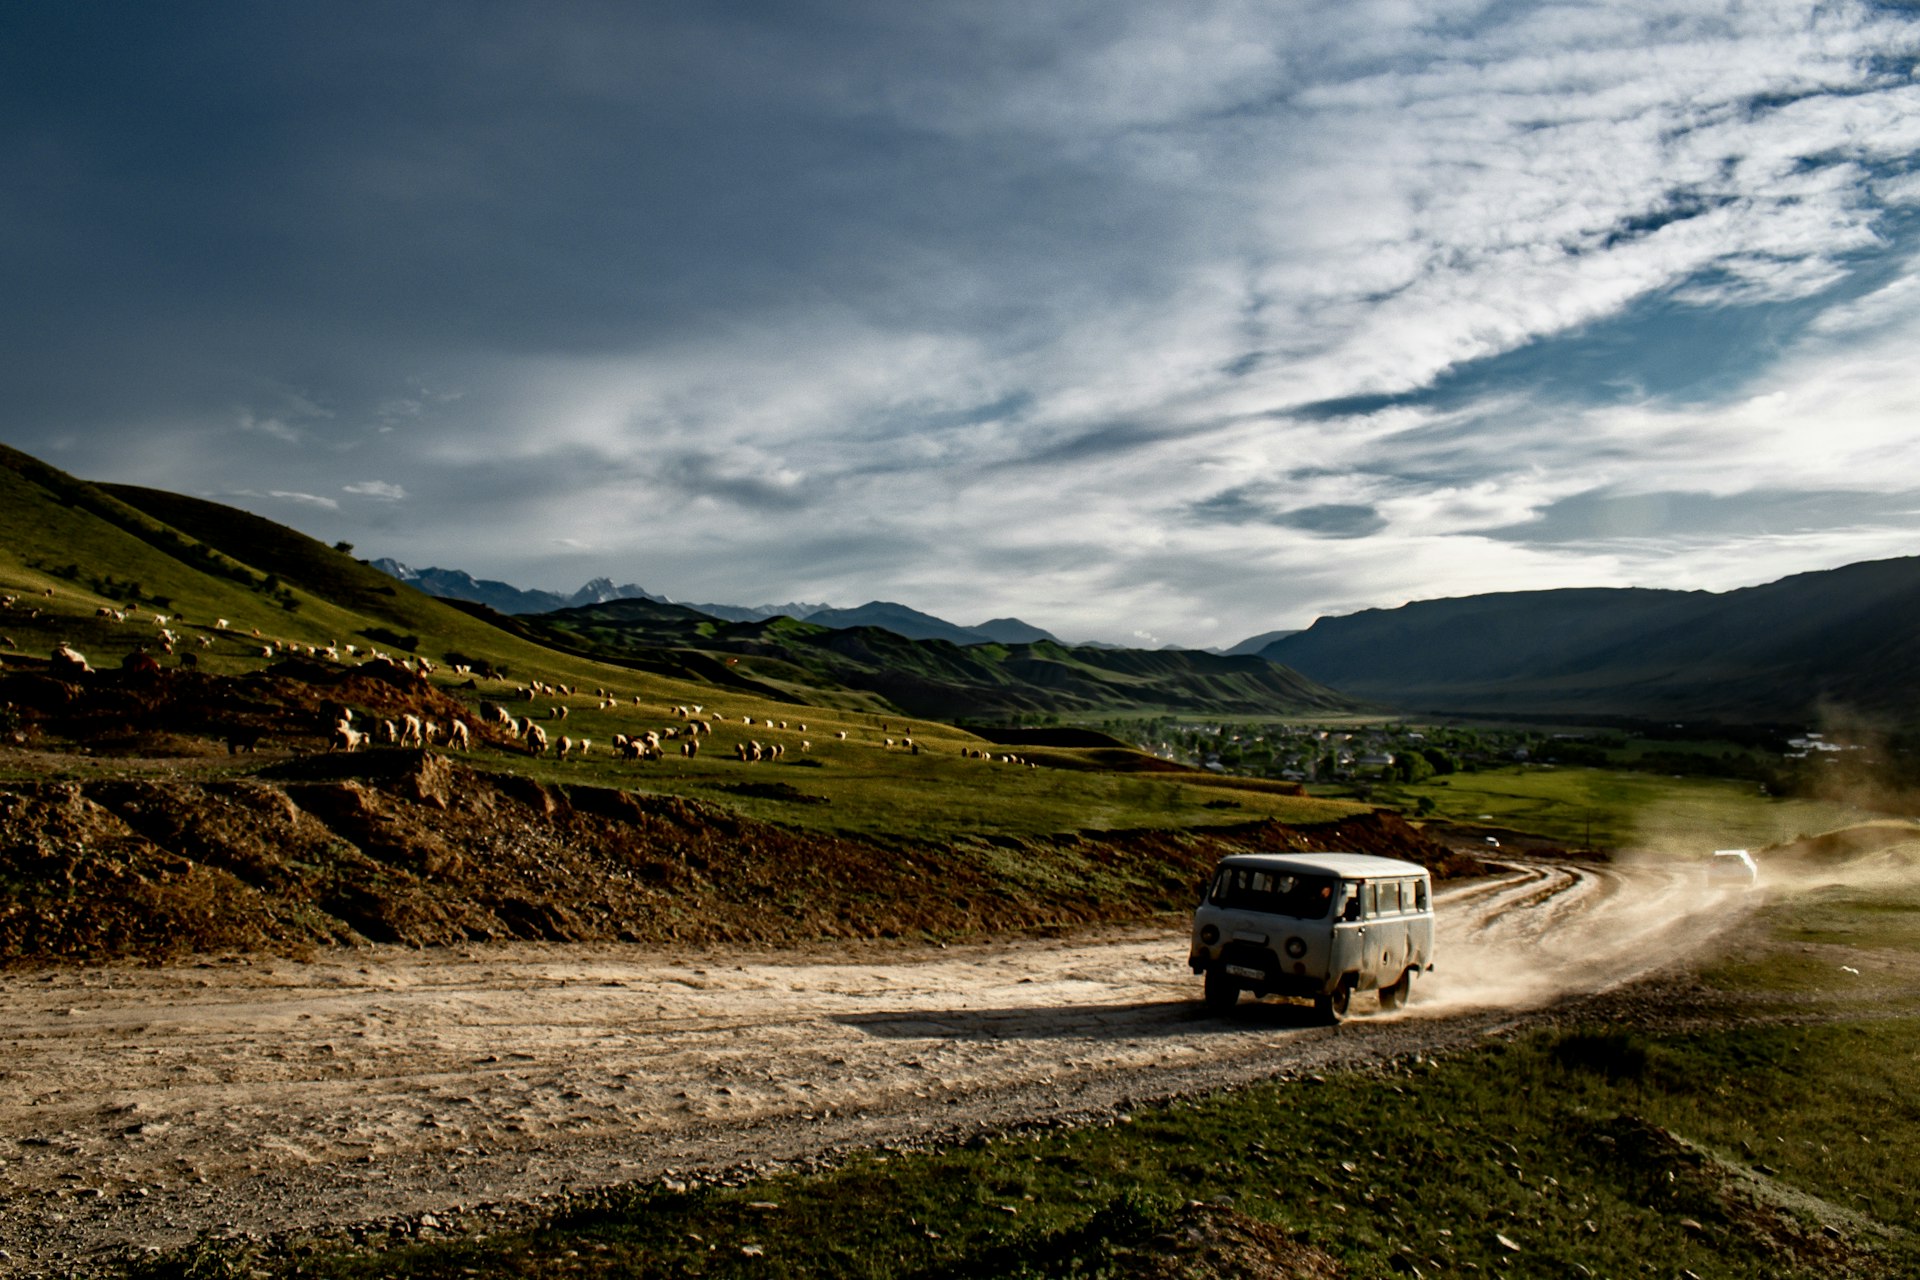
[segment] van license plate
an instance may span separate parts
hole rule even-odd
[[[1265,972],[1261,970],[1244,966],[1234,965],[1226,965],[1224,971],[1233,976],[1255,980],[1264,980],[1266,976]]]

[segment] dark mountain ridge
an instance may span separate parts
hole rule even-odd
[[[1591,588],[1506,593],[1432,600],[1318,620],[1309,629],[1267,645],[1260,653],[1322,682],[1404,710],[1689,718],[1734,722],[1814,722],[1833,715],[1909,724],[1920,714],[1920,558],[1907,557],[1798,574],[1767,584],[1724,592]]]

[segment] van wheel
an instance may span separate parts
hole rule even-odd
[[[1410,997],[1413,974],[1413,969],[1406,969],[1396,982],[1389,986],[1380,988],[1378,995],[1380,1006],[1383,1011],[1396,1011],[1405,1007]]]
[[[1343,981],[1333,993],[1315,996],[1315,1008],[1321,1019],[1331,1024],[1337,1024],[1346,1020],[1350,1014],[1353,989],[1351,983]]]
[[[1208,969],[1204,979],[1204,1003],[1211,1011],[1222,1012],[1232,1009],[1238,1001],[1241,989],[1237,979],[1220,969]]]

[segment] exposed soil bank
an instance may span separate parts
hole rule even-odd
[[[53,782],[0,785],[0,963],[142,961],[224,951],[292,953],[335,944],[445,945],[484,941],[619,942],[754,949],[850,938],[941,939],[1138,920],[1189,907],[1195,886],[1220,855],[1253,850],[1335,848],[1385,854],[1451,869],[1462,861],[1391,814],[1375,813],[1330,824],[1292,828],[1272,821],[1198,830],[1064,833],[1044,840],[969,838],[938,846],[885,846],[748,819],[709,803],[602,787],[546,785],[519,776],[481,772],[431,752],[390,749],[345,756],[301,756],[247,779]]]

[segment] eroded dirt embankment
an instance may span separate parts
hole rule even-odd
[[[1068,833],[1029,843],[1002,837],[893,848],[744,818],[712,804],[600,787],[545,785],[513,775],[478,772],[437,754],[400,750],[295,759],[268,776],[222,781],[140,780],[14,784],[0,788],[0,963],[157,958],[232,950],[290,952],[334,944],[389,943],[417,946],[512,940],[766,947],[854,937],[948,937],[1131,920],[1188,906],[1193,886],[1220,855],[1241,850],[1339,847],[1439,863],[1449,855],[1392,815],[1375,814],[1310,828],[1265,822],[1202,830]]]

